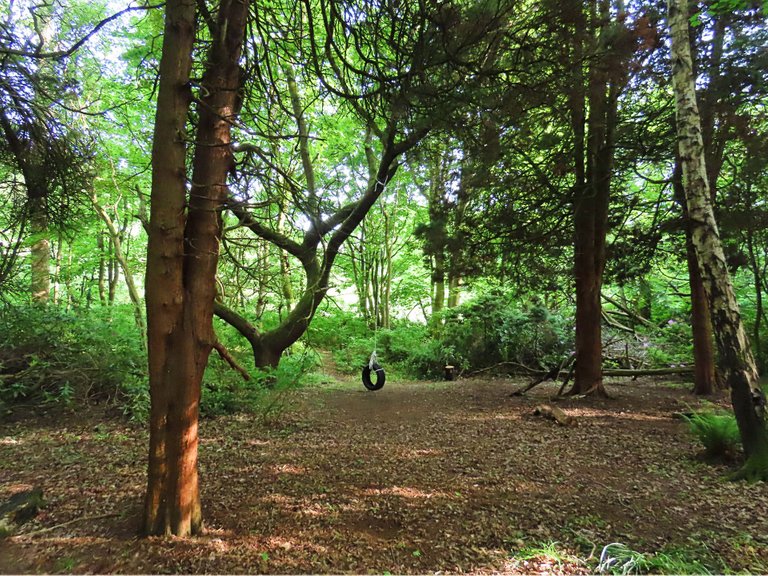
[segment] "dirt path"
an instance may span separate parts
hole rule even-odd
[[[403,383],[392,380],[379,392],[367,392],[356,380],[326,388],[302,390],[291,398],[291,407],[267,425],[242,415],[202,423],[201,465],[206,536],[191,540],[136,539],[144,477],[145,432],[140,428],[81,414],[77,423],[45,420],[0,426],[0,499],[31,485],[41,485],[50,505],[25,531],[58,524],[75,518],[116,512],[117,518],[81,522],[37,536],[19,536],[0,543],[0,572],[369,573],[595,571],[595,557],[606,544],[620,541],[635,550],[656,551],[676,545],[709,562],[718,555],[732,568],[764,573],[768,567],[768,490],[764,484],[750,486],[722,482],[724,469],[704,465],[694,458],[696,449],[674,412],[696,401],[683,390],[644,383],[608,386],[615,399],[570,401],[558,404],[579,423],[566,428],[532,415],[533,407],[553,392],[552,386],[537,388],[530,398],[509,397],[519,385],[506,380],[475,380],[452,383]],[[554,542],[558,554],[537,554],[535,549]]]

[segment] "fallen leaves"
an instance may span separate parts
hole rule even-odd
[[[79,421],[47,419],[0,426],[0,447],[0,499],[27,485],[41,485],[50,504],[27,530],[60,527],[38,535],[0,542],[0,572],[130,572],[307,573],[542,572],[589,573],[589,555],[609,542],[624,541],[644,550],[670,543],[686,547],[692,538],[706,542],[736,570],[768,566],[767,519],[763,513],[768,502],[767,486],[723,483],[724,469],[705,466],[694,459],[696,448],[673,415],[682,401],[695,402],[682,391],[648,383],[611,388],[612,401],[587,399],[562,402],[562,410],[579,421],[578,427],[559,427],[530,414],[552,391],[542,385],[530,397],[508,398],[514,382],[484,379],[443,384],[393,383],[372,395],[351,382],[348,388],[302,390],[294,398],[296,408],[268,426],[242,415],[202,422],[200,458],[206,535],[196,539],[137,538],[145,476],[146,431],[94,413],[80,414]],[[526,549],[556,541],[562,556],[530,555]],[[731,541],[743,542],[740,556]]]

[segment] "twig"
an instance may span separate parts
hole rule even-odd
[[[121,516],[117,513],[112,513],[108,514],[91,516],[82,516],[78,518],[56,525],[44,528],[35,531],[19,534],[13,537],[22,537],[35,536],[44,533],[82,521],[95,520]]]

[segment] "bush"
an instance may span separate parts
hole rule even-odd
[[[444,315],[445,322],[440,337],[444,350],[453,350],[457,357],[450,362],[464,369],[475,370],[503,362],[510,362],[534,368],[548,368],[560,362],[572,346],[568,322],[564,318],[554,315],[541,305],[523,305],[514,301],[509,295],[498,289],[484,294],[461,306],[446,311]]]
[[[727,460],[735,459],[741,442],[739,430],[735,417],[731,412],[721,411],[699,411],[685,417],[691,434],[701,443],[705,450],[705,454],[708,458]]]
[[[146,355],[129,306],[100,307],[94,309],[70,311],[55,307],[25,306],[0,309],[0,412],[8,412],[18,406],[60,405],[71,406],[94,402],[105,402],[115,406],[132,419],[142,421],[148,419],[150,404]],[[308,373],[319,361],[317,354],[298,342],[284,357],[277,370],[257,373],[251,382],[246,382],[213,352],[203,379],[200,411],[203,416],[214,416],[244,410],[259,412],[273,391],[286,390],[303,384]],[[233,340],[232,353],[239,358],[249,358],[251,347],[237,348],[242,342]]]
[[[0,406],[5,412],[15,405],[65,404],[92,401],[111,401],[135,407],[140,413],[145,410],[137,398],[149,395],[146,391],[146,357],[129,307],[103,308],[79,311],[68,311],[54,307],[25,306],[4,308],[0,314]]]
[[[349,345],[350,340],[364,340],[373,336],[373,331],[362,318],[352,312],[337,309],[331,313],[321,310],[314,315],[307,332],[307,341],[313,345],[325,350],[336,350]]]

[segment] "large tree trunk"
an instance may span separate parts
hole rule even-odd
[[[682,164],[677,157],[673,177],[673,185],[675,198],[682,208],[685,235],[686,239],[686,253],[691,295],[691,323],[695,371],[693,392],[698,395],[709,395],[714,393],[719,387],[716,375],[714,346],[712,332],[712,324],[708,301],[702,277],[699,269],[692,237],[692,225],[689,218],[683,185]]]
[[[697,103],[688,34],[689,29],[687,4],[678,0],[669,0],[669,20],[672,42],[672,82],[676,103],[678,148],[683,167],[684,186],[692,234],[692,240],[700,270],[709,300],[719,360],[731,392],[731,397],[747,460],[738,476],[768,480],[768,433],[765,426],[765,398],[759,386],[757,371],[726,263],[713,210],[706,167],[700,118]]]
[[[587,95],[588,111],[586,136],[583,128],[585,99],[583,91],[577,86],[571,97],[572,119],[575,137],[583,142],[586,137],[586,147],[582,144],[575,146],[576,184],[574,188],[574,272],[576,284],[576,364],[574,385],[571,393],[606,395],[602,380],[601,291],[606,255],[607,220],[614,151],[613,143],[619,90],[617,80],[609,80],[609,70],[614,74],[621,71],[608,69],[623,66],[622,60],[607,57],[608,36],[616,32],[610,22],[609,5],[606,0],[601,1],[592,8],[591,23],[600,27],[589,72]],[[577,71],[575,79],[583,85],[582,73]],[[581,54],[580,45],[574,56]],[[577,36],[576,42],[585,41]],[[584,22],[576,21],[577,27]]]
[[[198,421],[201,380],[215,339],[212,328],[216,270],[221,232],[221,210],[228,194],[226,179],[231,166],[230,127],[237,114],[236,101],[240,85],[239,61],[249,2],[240,0],[221,1],[214,37],[202,83],[204,95],[200,106],[192,185],[188,200],[186,192],[184,127],[190,100],[189,81],[192,48],[195,35],[195,3],[189,0],[170,0],[166,5],[166,23],[160,71],[160,84],[153,151],[153,177],[147,273],[147,294],[151,408],[149,473],[145,513],[145,531],[149,534],[170,534],[185,536],[198,533],[202,527],[197,465]],[[184,218],[186,201],[188,205],[186,223]]]
[[[186,209],[186,152],[185,127],[190,100],[189,77],[191,66],[191,55],[195,34],[195,4],[190,0],[169,0],[167,4],[152,155],[152,182],[146,277],[146,294],[150,396],[151,401],[148,482],[145,505],[144,529],[147,534],[173,534],[186,535],[200,531],[202,521],[196,474],[180,479],[180,456],[172,447],[183,433],[187,435],[187,446],[196,452],[196,431],[190,420],[197,420],[194,414],[187,416],[179,408],[178,390],[196,384],[179,379],[177,365],[183,363],[180,335],[184,302],[183,281],[184,225]]]

